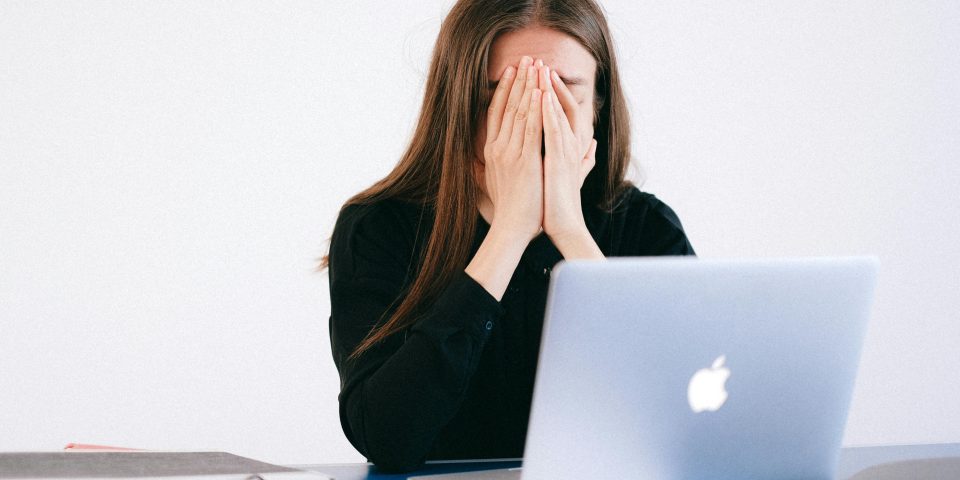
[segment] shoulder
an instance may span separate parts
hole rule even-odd
[[[399,226],[407,222],[415,205],[400,200],[392,199],[382,199],[369,203],[355,203],[343,205],[339,213],[333,230],[353,230],[359,227],[375,230],[388,230]]]
[[[623,193],[616,210],[622,216],[625,227],[624,231],[630,238],[629,247],[634,249],[628,254],[639,255],[683,255],[694,254],[679,216],[675,210],[664,201],[651,193],[643,191],[636,186],[632,186]]]
[[[341,208],[335,223],[330,243],[330,264],[331,274],[334,270],[349,271],[358,274],[367,267],[399,269],[406,270],[410,263],[412,250],[420,224],[430,225],[429,221],[421,216],[423,209],[418,205],[397,199],[381,199],[371,203],[361,204],[348,204]]]
[[[631,186],[624,194],[625,198],[625,204],[631,215],[641,217],[645,220],[660,224],[665,227],[683,230],[682,224],[676,212],[665,202],[651,193],[643,191],[635,186]]]

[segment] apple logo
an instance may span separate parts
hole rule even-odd
[[[688,387],[688,401],[693,412],[714,411],[718,410],[727,400],[728,394],[725,389],[725,383],[730,375],[730,370],[724,366],[725,355],[721,355],[713,363],[711,367],[698,370],[691,378]]]

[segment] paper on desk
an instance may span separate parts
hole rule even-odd
[[[130,451],[126,452],[104,451],[62,452],[0,452],[0,479],[44,479],[67,478],[102,479],[154,479],[171,480],[175,479],[232,480],[322,480],[331,478],[321,473],[266,463],[224,452]]]
[[[308,472],[282,472],[251,474],[224,474],[202,475],[178,476],[147,476],[125,477],[83,477],[83,480],[334,480],[333,478],[318,472]],[[62,478],[60,477],[6,477],[5,475],[4,479],[18,478],[40,480],[47,478]]]
[[[167,476],[158,476],[154,477],[148,476],[126,477],[83,477],[83,480],[334,480],[333,478],[317,472],[278,472],[269,474],[265,473],[245,475],[240,474],[222,475]],[[16,478],[37,480],[58,479],[63,477],[2,477],[5,479],[16,479]]]

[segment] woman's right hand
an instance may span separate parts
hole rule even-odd
[[[523,56],[518,69],[511,66],[506,69],[499,80],[487,112],[486,140],[483,151],[486,193],[494,207],[491,228],[515,233],[523,236],[527,243],[538,235],[541,230],[543,215],[543,168],[541,150],[543,130],[541,107],[542,92],[538,87],[538,68],[529,56]]]

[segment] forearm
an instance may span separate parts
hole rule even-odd
[[[549,237],[566,260],[581,259],[591,259],[602,260],[606,258],[587,228],[585,227],[569,233]]]
[[[501,300],[512,276],[529,241],[521,236],[507,230],[503,230],[494,222],[477,252],[466,268],[466,273],[486,289],[497,301]]]
[[[417,468],[428,453],[438,433],[453,417],[461,405],[469,383],[478,365],[483,347],[489,338],[491,321],[496,322],[503,310],[481,285],[461,270],[429,310],[404,335],[391,338],[358,358],[342,365],[343,392],[340,397],[342,421],[352,443],[372,461],[385,470],[404,471]]]

